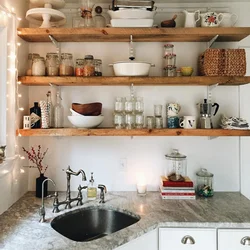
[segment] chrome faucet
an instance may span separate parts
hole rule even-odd
[[[87,188],[87,186],[83,186],[82,188],[79,184],[78,190],[78,194],[76,198],[71,198],[70,182],[71,176],[72,175],[79,176],[77,175],[82,174],[82,181],[86,181],[86,176],[85,172],[81,169],[77,172],[74,172],[71,168],[70,170],[70,166],[68,166],[68,167],[65,172],[66,172],[67,178],[67,183],[66,198],[64,201],[60,202],[59,202],[58,198],[58,194],[56,191],[55,196],[55,197],[53,205],[53,212],[57,213],[58,211],[59,213],[59,206],[65,204],[65,209],[70,208],[68,209],[72,208],[71,203],[75,201],[77,201],[77,205],[82,205],[82,197],[81,190]]]
[[[105,203],[105,197],[104,192],[107,193],[107,189],[105,185],[101,184],[99,184],[98,187],[101,191],[100,194],[100,199],[99,203]]]
[[[45,179],[42,183],[42,205],[39,210],[40,220],[39,222],[43,222],[41,223],[45,222],[45,216],[46,212],[45,214],[44,198],[44,183],[47,181],[51,181],[54,186],[56,186],[55,182],[52,179],[49,178]],[[50,198],[48,197],[53,197],[53,194],[52,196],[50,195],[46,197]],[[58,192],[55,192],[55,196],[56,194]]]

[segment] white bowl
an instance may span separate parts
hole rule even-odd
[[[116,62],[112,64],[109,65],[113,67],[115,75],[116,76],[148,76],[149,74],[150,67],[156,65],[149,63],[145,62],[133,61],[123,61],[119,62]]]
[[[101,115],[99,116],[80,116],[77,115],[73,116],[68,116],[68,120],[70,121],[73,126],[80,128],[94,128],[98,126],[103,122],[104,118],[105,117]]]
[[[110,22],[112,27],[152,27],[153,25],[154,20],[152,19],[111,19]]]
[[[156,11],[152,11],[136,9],[123,9],[119,10],[115,10],[117,11],[109,10],[106,12],[110,15],[111,19],[153,19],[156,13]]]
[[[70,108],[70,109],[72,116],[85,116],[77,112]]]

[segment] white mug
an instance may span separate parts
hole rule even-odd
[[[179,124],[181,128],[190,129],[196,129],[196,117],[194,116],[184,116],[180,118],[180,120]]]
[[[23,116],[23,129],[31,129],[31,120],[30,116]]]
[[[167,107],[167,115],[168,117],[172,117],[177,116],[180,110],[181,110],[181,106],[177,103],[168,103],[166,109]]]
[[[223,19],[220,24],[219,26],[224,27],[233,27],[236,23],[238,19],[238,16],[236,14],[232,13],[222,13],[223,15]]]

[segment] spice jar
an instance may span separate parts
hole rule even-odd
[[[207,169],[203,168],[202,168],[196,173],[197,179],[197,195],[203,197],[212,197],[214,192],[213,191],[213,174],[207,171]]]
[[[36,53],[29,53],[28,56],[28,66],[26,71],[26,75],[29,76],[33,75],[32,74],[32,64],[33,58],[40,57],[40,55]]]
[[[94,64],[95,70],[94,75],[97,76],[102,76],[102,60],[98,59],[94,59]]]
[[[68,53],[62,53],[61,56],[61,61],[59,69],[59,75],[62,76],[72,76],[74,73],[73,56],[72,54]]]
[[[46,75],[49,76],[58,76],[59,72],[59,58],[57,53],[47,53],[46,58]]]
[[[87,55],[86,54],[85,59],[83,70],[83,76],[94,76],[95,70],[94,61],[94,57],[91,55]]]
[[[75,74],[75,76],[83,76],[84,59],[76,59]]]
[[[35,76],[45,76],[45,61],[44,57],[35,57],[34,59],[33,57],[32,64],[32,75]]]

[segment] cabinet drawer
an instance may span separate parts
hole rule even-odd
[[[195,228],[160,228],[159,231],[159,250],[183,250],[187,249],[198,250],[216,250],[216,229],[212,229],[202,228],[201,229]]]
[[[250,249],[250,229],[219,229],[218,232],[218,250],[243,250]],[[245,245],[243,245],[244,243],[245,241]]]

